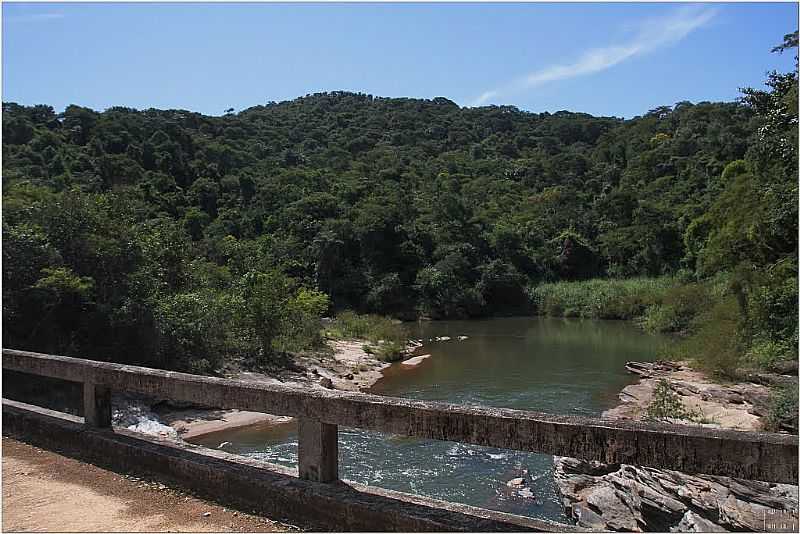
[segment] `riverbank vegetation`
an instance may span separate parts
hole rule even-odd
[[[677,280],[673,275],[654,278],[604,279],[594,279],[583,281],[544,283],[531,289],[532,305],[537,314],[560,317],[574,317],[602,319],[639,320],[649,310],[661,302],[667,292],[678,284]],[[652,330],[664,331],[669,330],[656,327]]]
[[[733,360],[765,365],[797,355],[797,73],[770,73],[764,89],[745,89],[736,103],[679,102],[628,120],[566,112],[535,114],[507,106],[463,108],[446,99],[383,98],[345,92],[323,93],[211,117],[183,110],[113,108],[100,112],[74,105],[57,114],[51,107],[3,103],[3,318],[5,346],[209,373],[231,356],[261,364],[280,361],[281,355],[321,344],[320,317],[346,311],[399,318],[460,318],[530,313],[539,305],[546,313],[636,319],[653,330],[686,332],[715,369],[725,370]],[[337,322],[341,330],[353,328],[354,316]],[[797,46],[794,33],[776,52]]]
[[[681,333],[684,338],[671,356],[690,359],[711,372],[727,378],[736,378],[743,368],[775,370],[797,360],[798,327],[797,316],[797,73],[781,74],[771,73],[767,82],[769,90],[743,89],[743,100],[763,121],[745,155],[727,164],[720,175],[718,191],[709,198],[707,208],[690,220],[683,233],[684,255],[677,275],[652,279],[602,280],[539,285],[532,293],[539,312],[551,315],[633,319],[650,331]],[[776,52],[797,47],[797,34],[791,34]]]
[[[376,355],[380,360],[389,362],[396,361],[402,358],[408,342],[408,336],[404,328],[400,325],[400,321],[394,320],[387,317],[369,314],[358,314],[348,310],[338,314],[324,329],[324,335],[331,339],[354,340],[364,340],[368,342],[364,347],[365,351]]]
[[[651,401],[645,411],[643,419],[651,421],[666,422],[680,421],[705,422],[702,415],[699,411],[690,409],[685,406],[678,394],[672,391],[666,379],[661,379],[656,387]]]

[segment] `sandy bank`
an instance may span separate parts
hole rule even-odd
[[[199,436],[224,430],[265,423],[270,424],[277,424],[289,422],[293,418],[285,416],[279,416],[257,412],[233,410],[214,410],[188,409],[186,410],[171,410],[159,414],[160,418],[167,424],[176,430],[179,436],[184,439],[188,439]]]
[[[333,340],[328,342],[329,352],[295,356],[288,369],[276,371],[269,375],[255,372],[239,371],[227,373],[225,377],[254,383],[294,385],[307,388],[326,388],[347,391],[367,391],[383,376],[383,372],[390,364],[379,360],[363,348],[366,342],[362,340]],[[162,406],[157,411],[159,418],[165,423],[176,430],[180,438],[189,439],[218,431],[258,424],[279,424],[291,421],[290,417],[235,410],[203,409],[184,409]],[[409,345],[407,352],[409,356],[422,345],[417,343]]]

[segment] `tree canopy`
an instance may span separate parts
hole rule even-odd
[[[213,117],[182,110],[111,108],[101,112],[74,105],[57,114],[50,106],[3,103],[3,311],[8,345],[179,367],[214,368],[220,351],[265,354],[290,344],[296,318],[344,308],[403,317],[471,317],[528,312],[527,288],[546,281],[686,273],[700,278],[721,271],[793,262],[797,247],[797,73],[770,74],[766,90],[746,89],[736,103],[679,102],[628,120],[567,112],[532,114],[507,105],[464,109],[447,99],[384,98],[349,92],[320,93]],[[796,32],[775,50],[796,47]]]

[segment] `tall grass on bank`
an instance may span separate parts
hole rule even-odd
[[[627,320],[639,318],[644,314],[648,307],[662,300],[667,291],[679,284],[674,277],[660,277],[658,278],[601,279],[572,282],[559,282],[543,284],[530,290],[532,301],[538,314],[559,317],[574,317],[604,319],[622,319]]]
[[[332,339],[347,340],[357,339],[367,341],[364,347],[366,351],[374,354],[383,361],[396,361],[402,358],[408,339],[408,335],[400,322],[387,317],[369,314],[363,315],[350,311],[344,311],[335,316],[332,322],[327,325],[324,331],[325,336]]]
[[[694,361],[700,367],[717,375],[732,377],[738,367],[748,364],[745,358],[749,344],[746,334],[746,320],[736,299],[728,289],[730,280],[723,276],[700,282],[667,276],[658,278],[600,279],[576,282],[560,282],[541,285],[531,291],[539,314],[551,316],[632,320],[646,331],[657,333],[678,333],[683,340],[671,346],[669,354],[663,354],[668,358]]]
[[[696,319],[710,310],[723,299],[728,280],[723,277],[701,282],[683,280],[678,277],[666,276],[657,278],[599,279],[575,282],[559,282],[540,285],[530,291],[537,311],[541,315],[584,318],[633,320],[644,329],[651,332],[688,334],[692,331]]]

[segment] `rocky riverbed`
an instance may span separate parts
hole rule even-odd
[[[687,475],[680,472],[627,465],[611,465],[556,456],[554,475],[565,508],[581,527],[621,531],[717,532],[781,530],[796,531],[798,514],[798,486],[768,483],[702,475]],[[702,373],[692,369],[684,363],[663,362],[647,363],[629,362],[625,368],[641,377],[639,382],[626,387],[620,394],[620,405],[604,413],[603,417],[614,419],[643,419],[661,383],[667,384],[670,395],[676,395],[688,413],[692,413],[692,421],[673,419],[671,422],[733,428],[743,430],[762,430],[770,390],[762,384],[746,383],[723,386],[710,380]]]

